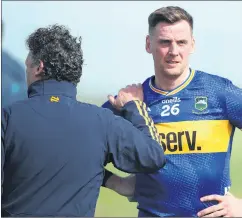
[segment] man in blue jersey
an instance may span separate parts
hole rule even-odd
[[[193,17],[183,9],[178,7],[163,7],[153,12],[149,17],[149,33],[146,39],[146,51],[153,55],[155,74],[143,82],[144,100],[148,107],[149,114],[153,119],[161,137],[161,143],[166,154],[167,162],[164,168],[153,174],[140,174],[124,178],[112,174],[106,182],[105,186],[124,196],[132,196],[132,200],[138,201],[139,217],[170,216],[242,216],[242,200],[235,197],[228,192],[231,185],[230,178],[230,158],[233,136],[235,128],[242,129],[242,90],[234,85],[227,79],[189,68],[189,55],[193,53],[195,42],[193,35]],[[116,101],[114,97],[110,95],[111,104],[106,102],[103,106],[111,109],[118,115],[118,111],[112,106]]]

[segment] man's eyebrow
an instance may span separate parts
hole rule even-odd
[[[167,38],[160,38],[157,40],[162,41],[171,41],[171,39]]]

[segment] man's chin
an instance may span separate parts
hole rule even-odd
[[[175,69],[165,69],[164,72],[167,77],[173,78],[177,78],[182,74],[181,70],[177,69],[173,68]]]

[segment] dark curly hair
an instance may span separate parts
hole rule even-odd
[[[83,55],[81,47],[81,37],[77,38],[72,36],[69,31],[65,26],[55,24],[44,28],[40,28],[30,35],[26,42],[28,48],[32,59],[34,64],[39,64],[40,59],[43,63],[44,67],[41,75],[43,79],[54,79],[58,81],[66,81],[71,82],[76,85],[80,80],[81,75],[82,75]]]

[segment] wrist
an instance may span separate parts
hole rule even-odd
[[[114,174],[110,171],[106,169],[105,169],[103,181],[102,186],[104,187],[108,187],[109,189],[108,184],[109,186],[108,182],[110,179]]]
[[[109,178],[106,183],[106,187],[116,192],[118,192],[118,187],[120,183],[120,177],[114,174],[112,174]]]

